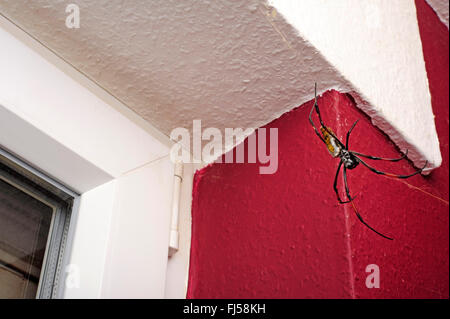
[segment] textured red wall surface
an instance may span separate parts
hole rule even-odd
[[[351,206],[338,204],[332,186],[338,161],[332,158],[314,133],[308,121],[308,115],[313,102],[306,103],[267,125],[266,128],[278,128],[279,141],[278,170],[274,175],[259,175],[259,164],[213,164],[197,172],[194,178],[192,214],[192,239],[188,298],[449,298],[449,203],[448,130],[449,126],[448,31],[424,1],[416,2],[433,106],[443,159],[443,165],[426,177],[419,175],[406,180],[398,180],[374,174],[361,165],[349,172],[349,185],[360,213],[372,227],[396,239],[391,241],[384,239],[370,231],[358,221]],[[356,119],[361,119],[350,137],[350,148],[362,153],[387,157],[395,157],[401,154],[384,134],[373,126],[365,115],[357,109],[349,97],[336,91],[327,91],[319,100],[324,120],[339,137],[344,137],[347,130]],[[374,167],[399,174],[415,171],[407,159],[397,163],[388,163],[368,160]],[[365,270],[368,264],[377,264],[380,269],[380,288],[368,289],[365,284],[367,274]],[[344,183],[340,179],[338,186],[342,193]]]

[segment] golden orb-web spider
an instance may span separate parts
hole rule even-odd
[[[316,134],[325,144],[329,152],[334,158],[339,157],[340,160],[335,177],[333,187],[340,204],[351,203],[355,213],[358,218],[364,225],[377,234],[392,241],[394,239],[384,235],[373,228],[365,222],[359,213],[353,201],[355,197],[351,197],[347,182],[347,169],[351,170],[357,167],[360,163],[376,174],[384,175],[395,178],[406,179],[422,172],[428,162],[420,169],[409,175],[397,175],[380,171],[370,166],[359,157],[367,158],[373,160],[379,160],[396,162],[406,157],[408,149],[402,157],[394,159],[382,158],[369,155],[365,155],[348,149],[349,143],[349,137],[358,120],[354,122],[346,135],[346,144],[344,145],[328,127],[323,124],[317,100],[317,85],[315,82],[315,101],[309,116],[309,120]],[[348,200],[343,202],[341,199],[337,187],[337,180],[342,166],[343,164],[343,175],[345,190]],[[320,128],[320,134],[311,117],[314,110],[314,108],[318,116],[321,125]]]

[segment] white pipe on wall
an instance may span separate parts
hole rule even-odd
[[[170,234],[169,245],[169,258],[178,251],[179,247],[179,236],[178,225],[179,213],[180,193],[182,180],[183,170],[183,164],[184,163],[180,162],[175,163],[174,176],[173,186],[172,209],[172,213]]]

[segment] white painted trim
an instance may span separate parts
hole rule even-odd
[[[72,150],[68,148],[38,129],[34,126],[9,110],[0,103],[0,145],[32,166],[44,172],[67,187],[79,193],[82,193],[104,183],[114,178],[110,174],[83,158]]]
[[[55,163],[50,163],[45,160],[37,161],[32,157],[39,152],[35,148],[35,141],[23,139],[23,134],[14,134],[15,141],[11,137],[14,131],[2,132],[3,142],[9,150],[28,161],[45,167],[39,167],[55,177],[62,182],[81,192],[85,191],[135,168],[167,155],[172,142],[127,108],[110,95],[34,40],[6,19],[0,15],[0,42],[3,46],[0,55],[0,105],[33,128],[39,138],[48,140],[45,144],[60,145],[58,152],[66,157]],[[81,157],[79,166],[90,167],[89,174],[97,169],[98,181],[85,184],[61,173],[58,167],[63,166],[71,151]],[[19,132],[20,126],[16,126],[15,131]],[[28,148],[34,152],[26,152]]]
[[[66,269],[65,278],[71,285],[65,286],[62,297],[68,299],[96,299],[101,297],[101,290],[104,272],[106,265],[105,263],[112,216],[117,182],[113,180],[84,193],[81,197],[78,209],[76,213],[76,219],[71,227],[73,231],[70,250],[67,255],[67,265],[70,266]]]
[[[101,294],[101,298],[164,298],[164,291],[166,279],[172,196],[172,189],[174,166],[169,156],[165,157],[126,174],[116,180],[116,187],[108,245]]]

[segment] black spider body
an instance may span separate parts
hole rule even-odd
[[[377,157],[363,154],[349,150],[349,138],[351,133],[358,121],[355,121],[349,130],[346,135],[346,141],[345,146],[330,129],[323,123],[317,101],[316,84],[315,86],[315,101],[309,116],[309,120],[316,134],[326,146],[330,154],[335,158],[339,158],[340,159],[334,181],[333,187],[337,197],[338,202],[342,204],[351,203],[356,215],[361,222],[371,230],[381,236],[392,241],[392,238],[386,236],[377,231],[366,223],[362,218],[357,210],[353,201],[355,199],[350,194],[350,193],[347,181],[347,170],[352,170],[361,164],[373,172],[380,175],[385,175],[391,177],[403,179],[411,177],[422,172],[428,162],[420,169],[409,175],[398,175],[380,171],[368,165],[361,157],[367,158],[373,160],[379,160],[396,162],[406,157],[408,150],[401,158],[392,159]],[[348,200],[344,201],[340,198],[337,186],[338,176],[343,165],[343,176],[345,188],[345,192]],[[320,133],[316,127],[312,119],[312,114],[315,109],[321,125],[320,128]]]
[[[345,168],[350,169],[350,170],[356,168],[359,164],[358,160],[357,159],[352,153],[345,149],[342,149],[340,152],[339,156]]]

